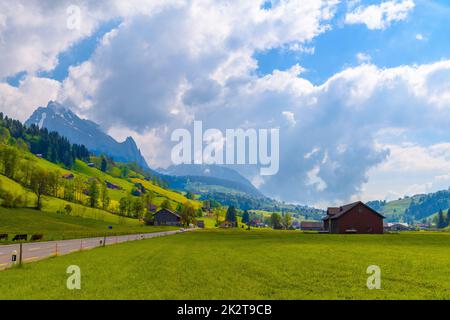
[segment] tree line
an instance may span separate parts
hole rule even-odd
[[[66,167],[70,169],[73,165],[76,158],[84,161],[89,161],[90,153],[84,145],[71,144],[68,139],[60,135],[56,132],[50,132],[45,128],[40,128],[34,124],[29,127],[22,124],[20,121],[12,119],[0,113],[0,137],[3,143],[7,143],[11,145],[16,145],[20,148],[26,148],[34,154],[38,154],[48,161],[55,163],[61,163]]]

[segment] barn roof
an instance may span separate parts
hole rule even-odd
[[[358,201],[353,203],[342,206],[338,208],[332,207],[327,209],[327,216],[322,220],[336,219],[342,216],[358,205],[362,205],[383,218],[384,219],[385,217],[379,213],[362,202]]]
[[[175,217],[181,218],[179,217],[181,216],[176,213],[168,209],[162,209],[155,213],[156,214],[157,214],[161,212],[167,212],[171,214],[177,216]]]

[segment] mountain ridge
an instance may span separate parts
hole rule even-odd
[[[25,123],[28,127],[33,124],[40,128],[44,127],[51,131],[55,131],[66,137],[70,142],[86,146],[92,152],[97,155],[106,154],[117,161],[130,163],[134,162],[145,169],[149,169],[148,165],[136,143],[132,137],[127,137],[125,141],[119,142],[101,130],[100,126],[96,123],[90,120],[82,119],[75,114],[70,109],[55,101],[50,101],[46,107],[38,107]]]

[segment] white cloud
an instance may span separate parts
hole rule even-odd
[[[396,167],[410,168],[409,176],[420,171],[429,178],[416,177],[418,181],[409,184],[428,185],[430,176],[443,176],[448,165],[440,147],[416,150],[417,146],[380,142],[380,134],[386,141],[420,128],[445,128],[450,120],[450,60],[426,65],[381,69],[371,64],[367,56],[360,55],[362,65],[344,70],[329,78],[324,84],[317,86],[302,77],[303,68],[299,65],[261,77],[256,72],[257,64],[252,55],[257,51],[280,47],[308,46],[310,41],[329,28],[327,19],[333,16],[337,1],[279,1],[269,10],[261,10],[255,3],[244,1],[229,5],[225,1],[164,2],[147,1],[137,2],[112,1],[86,2],[93,20],[84,32],[88,35],[99,22],[121,15],[123,23],[105,37],[89,61],[70,69],[70,76],[63,82],[63,88],[55,81],[27,76],[18,88],[0,84],[0,107],[21,119],[37,105],[59,96],[79,112],[98,122],[114,136],[121,140],[130,135],[135,137],[149,163],[155,167],[169,164],[171,144],[169,137],[174,128],[189,127],[193,119],[202,120],[207,128],[221,129],[243,127],[266,128],[278,127],[281,131],[281,159],[279,175],[265,178],[254,175],[254,168],[236,167],[260,186],[265,193],[277,198],[299,202],[332,202],[349,199],[354,195],[377,194],[366,184],[373,170],[381,168],[380,175],[390,179]],[[35,71],[53,68],[58,53],[82,36],[58,36],[59,30],[49,34],[49,41],[62,41],[56,47],[46,49],[46,40],[40,40],[49,28],[61,28],[53,14],[49,14],[46,23],[40,20],[41,32],[23,27],[30,35],[22,45],[10,40],[4,45],[18,54],[33,44],[30,39],[36,39],[38,59],[27,60],[25,55],[16,61],[10,60],[11,69],[0,64],[0,72],[8,76],[19,70]],[[366,17],[378,9],[375,18],[359,19],[370,28],[384,29],[394,21],[405,19],[413,1],[389,1],[368,10],[360,6],[351,13]],[[423,167],[403,155],[412,151],[423,151],[419,159],[439,171]],[[14,28],[4,16],[0,20],[0,35],[4,36],[4,28]],[[392,192],[399,192],[402,186],[396,185]]]
[[[371,181],[362,190],[360,196],[366,200],[381,199],[393,200],[406,195],[412,195],[446,189],[450,186],[450,152],[450,143],[438,143],[427,146],[423,146],[409,142],[411,143],[391,144],[383,144],[378,147],[390,149],[390,154],[387,158],[386,161],[370,171]]]
[[[366,53],[360,52],[361,53],[357,53],[356,57],[359,63],[367,63],[371,61],[371,57],[370,55]]]
[[[413,0],[392,0],[390,1],[383,1],[378,5],[360,6],[347,13],[345,20],[346,24],[365,24],[367,28],[372,30],[381,29],[385,29],[391,26],[392,22],[400,21],[404,20],[408,17],[408,13],[416,6]]]
[[[49,100],[57,100],[61,86],[58,81],[48,79],[33,77],[27,77],[21,81],[18,87],[11,86],[6,83],[0,83],[0,110],[10,117],[23,121],[25,121],[36,108],[38,106],[46,106]]]

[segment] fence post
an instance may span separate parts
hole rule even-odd
[[[106,235],[104,236],[103,247],[107,246],[106,245]]]
[[[55,245],[55,256],[58,256],[58,242],[56,242]]]
[[[19,265],[22,265],[23,251],[23,245],[24,244],[20,243],[20,247],[19,260]]]

